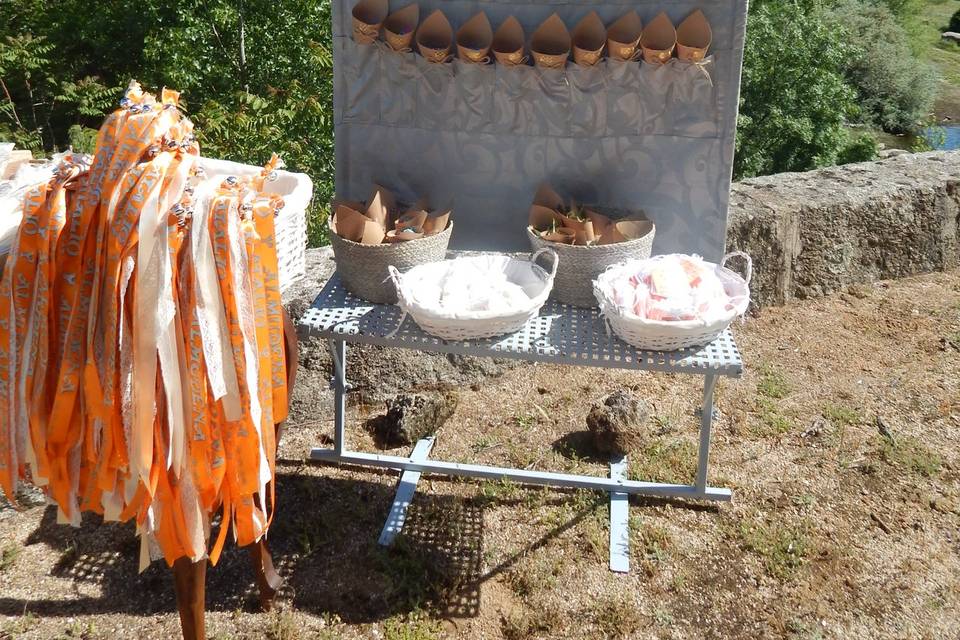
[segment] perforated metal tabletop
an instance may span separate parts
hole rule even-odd
[[[334,275],[301,319],[300,330],[303,335],[350,342],[485,357],[503,357],[571,365],[698,374],[712,374],[737,377],[743,372],[741,356],[729,328],[708,346],[668,352],[647,351],[634,348],[613,335],[608,335],[606,324],[596,309],[583,309],[548,301],[539,314],[516,333],[489,339],[455,342],[444,341],[421,330],[412,318],[407,317],[395,335],[390,336],[401,320],[402,313],[398,306],[373,304],[355,297],[346,291],[338,276]]]

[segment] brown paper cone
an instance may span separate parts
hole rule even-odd
[[[423,233],[404,230],[392,230],[386,233],[386,242],[391,243],[396,243],[419,239],[425,236]]]
[[[342,206],[350,208],[356,211],[361,212],[365,210],[365,203],[360,201],[355,201],[339,199],[333,199],[331,204],[334,212],[336,211],[337,207]]]
[[[571,49],[571,37],[565,25],[558,15],[554,13],[541,24],[534,33],[531,40],[531,49],[534,60],[537,65],[545,68],[558,69],[564,68]]]
[[[375,187],[373,192],[367,201],[366,212],[367,217],[377,222],[386,229],[389,225],[392,212],[396,209],[396,205],[394,195],[388,190],[378,185],[374,185]]]
[[[493,33],[491,25],[485,13],[479,12],[461,26],[456,35],[457,48],[460,59],[473,63],[486,64],[489,60],[489,54],[493,39]]]
[[[541,238],[548,241],[564,244],[574,244],[576,239],[576,235],[574,231],[562,227],[552,231],[546,231],[539,234]]]
[[[414,229],[420,232],[429,214],[424,210],[412,210],[404,213],[397,220],[395,226],[395,230]]]
[[[601,19],[595,11],[591,11],[577,24],[572,33],[572,39],[574,58],[575,62],[583,66],[594,66],[600,61],[606,42],[606,30]]]
[[[648,220],[623,220],[613,224],[609,229],[608,233],[601,239],[600,244],[613,244],[641,238],[649,233],[653,227],[653,223]]]
[[[389,46],[395,51],[401,52],[410,50],[416,28],[419,21],[419,7],[418,3],[413,3],[389,15],[383,23],[384,37]]]
[[[584,209],[588,218],[592,223],[594,232],[597,239],[602,238],[608,231],[613,222],[609,217],[599,213],[590,209]]]
[[[453,40],[453,33],[452,28],[448,20],[441,10],[434,10],[420,26],[416,34],[416,39],[419,51],[429,62],[438,63],[445,62],[450,54]]]
[[[712,31],[711,27],[702,11],[697,9],[681,23],[677,29],[677,51],[679,59],[688,62],[699,62],[705,58],[712,41]]]
[[[371,44],[377,40],[381,26],[388,13],[388,0],[360,0],[354,7],[352,11],[353,27],[353,36],[355,41],[361,44]]]
[[[340,237],[363,244],[380,244],[384,237],[384,228],[378,223],[368,218],[360,212],[339,204],[336,208],[335,218],[331,226]]]
[[[550,229],[553,224],[562,225],[562,222],[556,210],[549,207],[533,204],[530,209],[528,219],[528,224],[533,228],[539,231]]]
[[[607,39],[608,53],[611,58],[627,61],[634,59],[642,34],[642,22],[636,11],[630,11],[612,24],[607,31]]]
[[[662,64],[670,60],[677,42],[677,32],[666,13],[662,12],[643,29],[641,40],[644,61],[651,64]]]
[[[515,66],[524,63],[524,32],[518,20],[511,15],[497,28],[492,41],[492,49],[497,62],[506,66]]]
[[[448,210],[435,216],[430,216],[426,218],[422,225],[423,235],[428,236],[434,235],[443,231],[446,229],[446,228],[452,211]]]
[[[588,220],[579,220],[575,218],[561,214],[560,217],[562,219],[564,228],[574,231],[576,238],[576,244],[581,245],[585,245],[593,242],[596,238],[592,221]]]
[[[543,206],[558,212],[563,206],[564,202],[560,195],[546,183],[542,183],[535,194],[533,204]]]

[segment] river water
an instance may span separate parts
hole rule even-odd
[[[927,131],[927,137],[936,149],[945,150],[953,150],[960,149],[960,125],[950,125],[946,126],[941,126]]]

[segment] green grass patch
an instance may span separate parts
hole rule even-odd
[[[415,612],[406,616],[390,618],[384,624],[384,640],[438,640],[441,636],[442,626],[438,621],[432,620],[419,613]]]
[[[759,422],[753,430],[756,435],[762,437],[776,436],[784,434],[790,431],[793,426],[792,420],[783,413],[773,400],[764,397],[760,397],[757,402]]]
[[[769,366],[766,366],[761,369],[760,379],[757,385],[757,391],[760,395],[770,399],[783,399],[792,391],[792,387],[782,372]]]
[[[822,409],[822,416],[831,422],[834,426],[842,428],[860,423],[862,421],[862,417],[858,410],[846,406],[829,403]]]
[[[697,462],[697,445],[688,440],[674,438],[660,437],[647,442],[640,451],[630,456],[629,478],[633,480],[650,481],[679,484],[691,484],[695,477]]]
[[[932,477],[938,474],[942,465],[941,457],[914,438],[901,436],[893,440],[883,437],[877,437],[877,455],[884,462],[923,477]]]
[[[4,547],[0,553],[0,572],[3,572],[13,567],[22,551],[22,547],[16,543],[10,543]]]
[[[633,638],[643,625],[643,619],[636,604],[629,596],[629,592],[624,592],[599,599],[593,607],[591,614],[594,623],[601,633],[601,637],[610,639]]]
[[[763,559],[764,566],[769,575],[782,580],[789,579],[806,563],[812,551],[812,543],[810,539],[808,525],[786,523],[778,520],[771,522],[749,521],[740,522],[738,534],[744,549],[757,554]]]

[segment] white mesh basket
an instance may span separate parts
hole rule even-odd
[[[734,320],[746,312],[750,300],[749,285],[752,275],[752,261],[746,253],[734,252],[725,256],[720,265],[713,264],[716,273],[734,304],[732,309],[724,316],[711,323],[700,320],[688,321],[660,321],[641,318],[630,312],[621,309],[613,300],[612,283],[619,278],[636,273],[645,261],[630,261],[615,265],[600,275],[594,283],[594,292],[609,328],[623,341],[637,348],[656,351],[669,351],[689,347],[706,345],[716,339]],[[724,266],[731,257],[743,257],[746,261],[745,276],[741,276]]]
[[[312,198],[313,188],[311,179],[306,174],[277,170],[277,180],[266,183],[266,191],[283,196],[284,206],[279,212],[275,221],[276,229],[276,249],[278,261],[278,279],[281,292],[306,273],[307,211]],[[199,164],[205,170],[209,177],[234,175],[239,176],[257,175],[263,168],[229,161],[201,158]]]
[[[550,249],[542,249],[532,254],[530,261],[497,254],[473,256],[419,265],[402,274],[394,267],[389,267],[391,277],[397,288],[399,305],[404,313],[397,327],[398,331],[408,314],[425,332],[445,340],[457,341],[492,337],[512,333],[521,329],[528,321],[536,316],[551,293],[559,261],[556,253]],[[522,287],[530,299],[529,303],[508,313],[492,311],[463,311],[443,312],[418,304],[415,292],[440,287],[442,280],[453,263],[459,261],[469,261],[488,273],[504,273],[509,281]],[[536,264],[537,259],[545,253],[554,259],[549,273]]]

